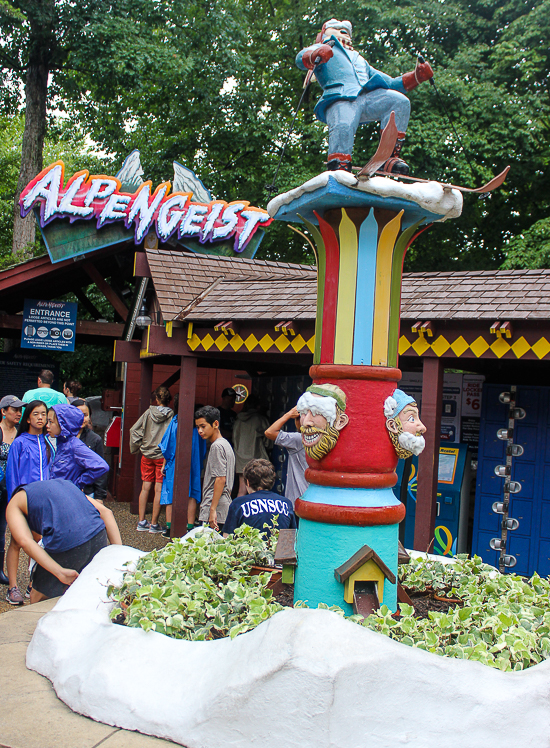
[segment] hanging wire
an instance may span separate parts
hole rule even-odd
[[[477,178],[484,179],[473,166],[468,151],[462,141],[455,127],[453,120],[437,87],[433,77],[429,79],[429,81],[435,92],[438,100],[445,114],[453,132],[462,149],[465,158],[469,167],[472,176],[474,180]],[[424,58],[418,54],[417,59],[421,65],[425,62]],[[487,197],[489,193],[483,193],[478,196],[482,198]]]

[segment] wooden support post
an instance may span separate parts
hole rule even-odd
[[[80,288],[74,288],[73,291],[76,296],[78,300],[86,310],[90,313],[94,320],[100,320],[103,316],[86,295],[84,289]]]
[[[177,370],[173,374],[169,376],[166,380],[162,382],[161,386],[164,386],[169,389],[173,385],[180,380],[180,372],[181,371]]]
[[[126,321],[128,314],[128,309],[124,302],[107,282],[98,270],[90,261],[86,261],[82,265],[86,273],[104,295],[123,320]]]
[[[175,464],[173,497],[171,537],[180,537],[186,533],[192,448],[192,431],[194,424],[194,411],[196,384],[197,358],[182,355],[181,361],[179,388],[178,425]]]
[[[140,417],[149,407],[153,382],[153,367],[154,365],[152,360],[143,360],[141,363],[139,401],[139,413]],[[135,455],[134,484],[133,497],[130,510],[132,514],[138,514],[139,510],[139,495],[142,487],[141,472],[141,454]]]
[[[414,549],[421,551],[431,551],[434,538],[437,504],[437,493],[439,456],[444,369],[442,360],[438,358],[426,357],[423,360],[423,376],[421,418],[427,430],[425,437],[426,445],[418,460],[417,496],[414,541]]]

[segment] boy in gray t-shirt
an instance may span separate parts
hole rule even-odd
[[[219,409],[207,405],[195,412],[195,423],[200,437],[204,439],[210,443],[202,489],[202,499],[200,507],[199,520],[213,529],[221,532],[228,513],[233,485],[235,466],[235,457],[230,443],[222,437],[219,429],[220,417]]]
[[[296,500],[304,494],[309,485],[305,478],[305,472],[308,467],[300,431],[298,409],[294,407],[269,427],[265,432],[265,436],[277,445],[286,449],[288,453],[287,476],[284,494],[294,505]],[[294,419],[297,432],[287,432],[282,430],[286,423]]]

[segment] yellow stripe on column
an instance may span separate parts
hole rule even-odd
[[[355,315],[355,306],[357,271],[358,237],[356,227],[343,208],[342,217],[339,228],[340,254],[339,277],[335,340],[334,363],[339,364],[352,364]]]
[[[382,230],[379,241],[377,255],[373,339],[372,366],[388,366],[388,349],[391,293],[392,263],[394,247],[400,229],[403,211],[397,215]]]

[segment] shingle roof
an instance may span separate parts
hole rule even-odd
[[[215,280],[221,276],[226,280],[213,291],[212,299],[216,300],[214,308],[208,301],[210,293],[187,319],[195,319],[200,308],[203,319],[220,319],[219,304],[224,301],[222,288],[233,297],[224,300],[237,302],[238,307],[249,319],[251,309],[260,298],[264,303],[262,313],[265,317],[269,306],[279,308],[292,287],[300,287],[299,296],[304,294],[303,282],[310,278],[314,292],[313,299],[308,291],[307,295],[311,300],[313,313],[309,316],[315,319],[316,289],[316,270],[314,266],[217,256],[192,254],[163,250],[147,250],[147,257],[164,322],[172,319]],[[243,296],[242,285],[232,285],[230,291],[227,287],[228,281],[249,281],[262,278],[265,282],[247,296]],[[282,288],[285,284],[279,283],[276,297],[273,291],[271,300],[268,286],[271,281],[287,279],[288,287]],[[274,309],[274,319],[279,316]]]
[[[307,319],[314,320],[317,300],[317,285],[315,276],[311,279],[306,279],[302,276],[289,276],[283,280],[276,277],[224,281],[211,291],[184,319],[192,321],[217,319],[230,320],[263,319],[284,321],[288,320]]]
[[[286,263],[192,254],[162,250],[146,250],[156,291],[165,321],[172,319],[217,278],[225,278],[185,318],[191,320],[267,319],[273,320],[316,319],[316,268],[311,266]],[[550,319],[550,270],[493,270],[489,271],[414,273],[404,274],[402,286],[401,317],[410,320],[431,319],[461,320]]]
[[[499,319],[550,319],[550,270],[492,270],[488,271],[414,273],[404,274],[402,288],[401,317],[409,319],[483,319],[493,321]]]

